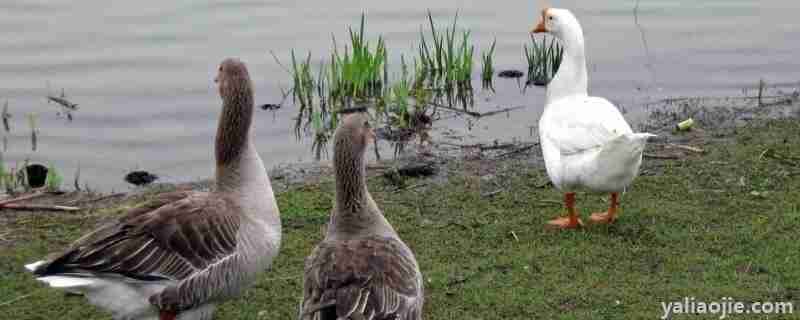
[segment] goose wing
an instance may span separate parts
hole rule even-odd
[[[323,241],[306,260],[305,273],[304,295],[299,318],[305,320],[364,319],[421,319],[423,297],[422,292],[422,278],[413,254],[398,238],[375,237],[341,241]]]
[[[569,155],[600,147],[609,141],[623,134],[632,133],[632,129],[617,108],[606,99],[595,97],[583,97],[571,99],[562,99],[549,106],[540,124],[543,139],[548,139],[551,144],[557,147],[561,154]]]
[[[79,239],[67,250],[34,270],[40,276],[59,274],[116,274],[139,280],[181,280],[205,269],[210,265],[234,254],[237,245],[236,236],[240,224],[235,203],[226,197],[215,194],[195,192],[173,192],[160,195],[148,203],[133,209],[112,224],[102,227]]]

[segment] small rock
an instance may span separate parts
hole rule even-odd
[[[503,70],[505,71],[501,71],[498,75],[499,77],[508,78],[519,78],[523,76],[524,74],[523,72],[516,70]]]
[[[261,109],[266,110],[277,110],[281,108],[281,106],[280,104],[276,104],[268,103],[260,106]]]
[[[136,170],[138,171],[133,171],[127,174],[124,178],[125,181],[134,185],[139,186],[146,185],[151,183],[158,179],[157,175],[147,172],[148,171]]]

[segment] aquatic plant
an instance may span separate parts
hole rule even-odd
[[[456,14],[450,27],[444,29],[444,33],[438,32],[430,10],[428,16],[430,30],[430,41],[421,28],[420,33],[419,53],[420,69],[420,80],[427,84],[428,88],[444,93],[435,95],[433,97],[446,97],[447,106],[452,106],[459,102],[464,109],[474,105],[473,96],[473,91],[471,83],[472,78],[474,46],[470,44],[470,30],[463,30],[459,36],[460,42],[456,42],[458,15]]]
[[[57,170],[55,166],[51,165],[48,168],[46,177],[45,182],[45,187],[47,191],[54,192],[60,191],[60,188],[63,182],[63,178]]]
[[[32,151],[37,151],[38,133],[39,131],[37,127],[38,119],[38,115],[35,113],[29,113],[28,116],[28,123],[31,130],[31,135],[30,133],[31,141],[31,145]]]
[[[531,35],[531,43],[530,47],[526,44],[523,49],[528,66],[527,84],[530,85],[544,86],[549,82],[556,73],[561,63],[563,52],[563,47],[552,37],[548,45],[546,34],[539,42],[535,36]]]
[[[496,44],[496,38],[492,43],[492,44],[488,52],[483,52],[481,62],[482,60],[482,70],[481,74],[482,82],[482,86],[484,90],[489,89],[494,92],[493,83],[492,79],[494,74],[493,59],[494,52]]]
[[[295,132],[297,137],[300,138],[302,133],[303,119],[310,119],[311,115],[314,111],[313,99],[314,89],[314,80],[310,70],[310,65],[311,53],[309,52],[305,60],[298,60],[293,49],[292,49],[291,55],[292,65],[291,74],[293,78],[293,87],[292,91],[293,103],[299,106],[298,117],[296,117]],[[310,120],[306,122],[306,126],[309,124]]]
[[[354,100],[365,100],[373,98],[379,99],[382,95],[382,89],[387,77],[386,70],[387,51],[383,39],[379,35],[374,50],[370,46],[369,40],[365,40],[365,15],[362,14],[359,30],[355,32],[350,26],[349,31],[350,40],[349,45],[345,45],[344,51],[340,54],[335,37],[333,39],[333,50],[327,76],[328,90],[330,102],[336,107],[343,107],[350,106]]]
[[[429,34],[420,28],[420,40],[416,56],[412,57],[409,64],[405,56],[401,55],[401,76],[390,83],[388,71],[388,51],[382,36],[372,41],[366,39],[366,17],[362,14],[358,29],[348,27],[349,39],[342,48],[332,36],[332,50],[326,63],[320,63],[316,76],[312,73],[311,54],[299,59],[292,49],[290,68],[283,67],[292,77],[293,86],[291,90],[293,103],[299,107],[294,129],[298,140],[309,133],[313,138],[312,151],[317,159],[325,155],[327,144],[338,124],[338,114],[356,108],[365,108],[378,124],[408,130],[404,132],[418,132],[413,123],[429,123],[429,110],[439,107],[451,108],[458,104],[465,109],[473,106],[472,72],[474,47],[470,41],[470,31],[459,28],[457,14],[449,26],[440,31],[434,22],[432,14],[428,11]],[[491,49],[484,53],[484,71],[490,80],[493,73],[493,56],[495,44],[493,42]],[[428,121],[410,121],[414,119],[428,119]],[[273,53],[278,64],[283,66]]]

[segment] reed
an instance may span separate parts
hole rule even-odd
[[[35,113],[29,113],[28,116],[28,123],[31,130],[31,135],[30,133],[31,141],[31,145],[32,151],[36,151],[37,150],[39,130],[37,125],[38,123],[38,115]]]
[[[52,192],[56,192],[60,191],[61,186],[63,182],[63,177],[58,171],[56,167],[51,164],[48,168],[47,174],[45,182],[45,187],[47,191]]]
[[[493,83],[493,77],[494,73],[493,60],[494,51],[496,46],[496,38],[492,43],[492,44],[488,52],[483,52],[481,62],[482,60],[482,73],[481,71],[482,86],[484,90],[488,89],[494,92]]]
[[[338,123],[339,113],[355,107],[366,107],[377,124],[414,131],[411,119],[430,119],[428,112],[437,105],[460,105],[465,109],[474,106],[472,83],[474,46],[470,39],[471,31],[458,27],[458,13],[448,26],[439,30],[429,10],[428,15],[428,33],[420,26],[420,39],[416,53],[409,61],[401,54],[401,75],[389,82],[388,51],[383,37],[379,35],[376,40],[368,40],[366,34],[366,16],[362,14],[358,28],[348,27],[348,40],[342,47],[332,35],[332,49],[326,62],[320,63],[316,75],[312,72],[311,55],[299,58],[292,49],[290,68],[283,67],[292,75],[292,91],[293,103],[299,107],[294,129],[298,140],[305,135],[313,136],[312,151],[317,159],[327,154],[326,147]],[[493,59],[495,45],[494,41],[489,51],[483,53],[483,72],[490,81],[494,72]],[[283,66],[273,53],[277,63]]]
[[[365,39],[365,15],[362,14],[359,30],[355,31],[350,27],[349,32],[350,40],[349,45],[345,45],[343,52],[339,52],[335,37],[333,39],[333,51],[331,55],[330,64],[327,81],[329,86],[328,95],[333,106],[341,108],[352,106],[352,103],[372,99],[380,99],[382,95],[382,89],[387,78],[386,71],[387,50],[381,35],[377,39],[375,49],[371,48],[369,41]]]
[[[292,91],[293,103],[299,106],[298,117],[296,117],[295,132],[298,139],[302,136],[303,120],[306,119],[305,127],[309,126],[311,116],[314,112],[313,95],[315,82],[310,70],[311,70],[310,62],[311,56],[310,51],[304,60],[298,60],[293,49],[291,53],[292,67],[291,72],[293,79],[293,87]]]
[[[445,101],[450,107],[460,102],[464,109],[474,106],[473,91],[471,83],[472,78],[474,46],[470,41],[470,30],[464,30],[459,34],[458,29],[458,15],[457,12],[449,28],[445,28],[443,33],[438,31],[430,11],[428,11],[429,35],[427,36],[421,27],[420,34],[420,41],[418,50],[420,65],[420,71],[423,83],[427,80],[427,88],[438,92],[434,97],[446,97]]]
[[[556,73],[560,65],[563,53],[563,48],[554,38],[550,38],[549,44],[546,34],[539,42],[535,36],[531,35],[531,39],[530,46],[524,44],[524,53],[528,66],[527,84],[542,86],[546,85]]]

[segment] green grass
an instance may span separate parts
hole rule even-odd
[[[330,100],[337,106],[350,106],[353,100],[367,100],[381,98],[383,86],[386,78],[385,69],[387,57],[387,52],[385,44],[381,36],[377,39],[375,47],[371,48],[369,41],[365,39],[365,15],[362,13],[360,27],[357,32],[349,28],[350,43],[345,46],[344,52],[340,55],[335,38],[333,40],[333,49],[327,81],[330,87]]]
[[[438,31],[430,11],[428,11],[429,29],[429,36],[420,30],[419,56],[421,77],[425,79],[429,88],[438,92],[440,96],[446,97],[445,103],[451,106],[459,104],[465,109],[474,105],[472,83],[472,73],[474,62],[474,47],[471,43],[470,36],[470,30],[461,30],[458,26],[458,14],[456,14],[449,28],[445,28],[443,33]]]
[[[304,60],[298,60],[293,49],[291,53],[292,67],[290,71],[293,84],[293,102],[298,108],[298,113],[295,119],[295,133],[299,140],[306,131],[313,130],[312,151],[318,160],[326,154],[328,142],[338,123],[338,114],[341,110],[359,106],[363,104],[385,106],[385,88],[388,84],[386,69],[387,65],[387,51],[383,39],[379,35],[374,48],[365,37],[366,16],[362,14],[359,29],[349,28],[349,41],[340,51],[335,37],[332,38],[332,50],[328,64],[320,63],[316,78],[312,72],[310,52]]]
[[[546,35],[542,37],[540,42],[535,36],[531,35],[531,39],[530,46],[524,45],[523,49],[528,66],[527,83],[542,86],[546,85],[556,73],[560,65],[563,53],[563,48],[560,44],[556,42],[555,38],[551,38],[549,44]]]
[[[341,49],[334,36],[330,56],[320,65],[316,77],[312,71],[310,52],[304,60],[299,58],[291,51],[291,68],[286,68],[292,78],[292,87],[293,102],[298,108],[295,125],[295,132],[298,138],[302,138],[306,132],[313,136],[312,151],[318,159],[325,154],[327,144],[338,123],[338,115],[343,109],[367,107],[379,125],[397,125],[397,118],[406,118],[409,113],[409,102],[413,102],[415,111],[423,115],[433,105],[460,106],[464,109],[474,107],[474,95],[472,84],[475,46],[471,43],[470,30],[458,26],[458,14],[454,17],[452,23],[443,29],[438,28],[430,12],[428,12],[428,33],[421,27],[418,49],[410,60],[411,66],[406,63],[405,57],[401,55],[402,76],[399,81],[389,82],[388,49],[381,35],[372,44],[366,37],[366,16],[362,14],[359,27],[355,30],[350,26],[348,40]],[[491,49],[482,56],[484,65],[483,74],[492,79],[494,42]],[[404,127],[392,129],[414,129]]]
[[[52,165],[49,165],[47,173],[45,183],[45,190],[52,192],[57,192],[61,190],[61,186],[63,182],[63,178],[56,167]]]
[[[482,86],[484,90],[488,89],[494,92],[493,81],[494,70],[493,63],[493,57],[496,44],[496,38],[492,43],[492,44],[488,52],[483,52],[481,62],[482,60],[482,73],[481,71]]]
[[[703,147],[709,152],[693,159],[658,161],[646,159],[647,171],[656,173],[639,177],[623,197],[621,218],[615,225],[590,227],[579,231],[559,232],[544,229],[545,222],[559,213],[560,192],[541,185],[548,179],[543,169],[512,160],[495,162],[494,179],[482,179],[486,165],[471,163],[452,164],[447,182],[431,183],[428,188],[397,192],[380,178],[370,179],[372,194],[405,241],[415,252],[425,279],[425,319],[657,319],[661,317],[661,301],[677,301],[688,295],[700,301],[716,301],[726,296],[738,301],[791,301],[800,307],[800,257],[797,237],[800,220],[800,161],[793,160],[800,155],[800,122],[771,121],[761,125],[741,128],[732,140]],[[21,270],[23,265],[69,243],[100,220],[121,213],[131,202],[122,207],[72,214],[30,213],[4,222],[3,230],[13,231],[16,246],[0,246],[0,303],[26,296],[0,308],[1,319],[110,319],[77,297],[67,297],[57,291],[44,288]],[[275,264],[243,298],[222,305],[216,319],[294,319],[302,286],[301,273],[304,258],[321,238],[320,226],[327,221],[332,204],[332,181],[328,178],[319,184],[303,186],[278,195],[284,227],[284,243]],[[584,217],[607,206],[599,194],[578,194],[578,205]],[[674,319],[717,319],[719,315],[684,315]],[[500,189],[504,190],[489,199],[480,195]],[[791,319],[787,316],[774,316],[768,319]]]

